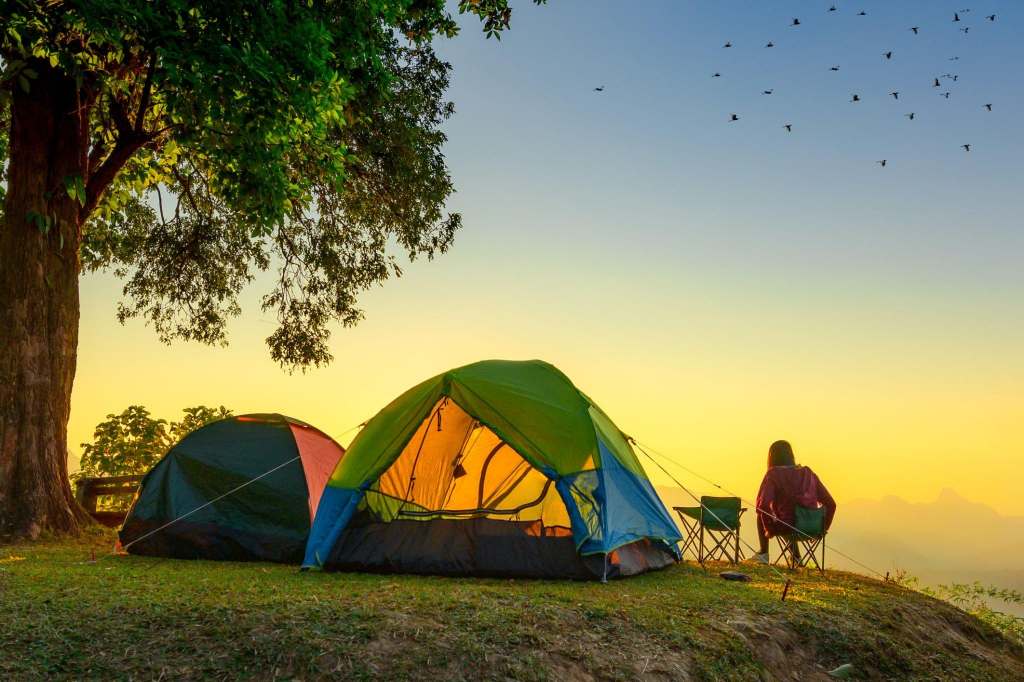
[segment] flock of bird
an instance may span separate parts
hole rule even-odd
[[[933,87],[942,87],[941,78],[957,83],[959,76],[955,74],[944,74],[943,76],[934,78]],[[965,9],[953,13],[952,23],[963,23],[960,15],[969,13],[971,9]],[[790,27],[803,26],[799,18],[793,18]],[[850,103],[856,103],[861,102],[860,94],[853,94]],[[891,60],[894,53],[890,50],[881,54],[887,60]],[[727,122],[738,122],[741,118],[736,114],[732,114]],[[919,35],[920,26],[913,26],[908,29],[915,35]],[[949,99],[951,91],[938,93],[941,98]],[[762,95],[773,95],[774,88],[763,90]],[[782,126],[787,132],[792,132],[793,124],[786,124]],[[996,14],[991,14],[984,17],[991,22],[995,22]],[[889,93],[895,100],[899,100],[899,90]],[[914,122],[915,113],[911,112],[903,115]],[[988,111],[992,111],[993,104],[988,103],[981,105]],[[884,169],[887,164],[887,160],[883,159],[876,162]],[[829,67],[829,71],[836,72],[840,71],[840,65]],[[765,49],[775,47],[774,42],[770,41],[765,45]],[[970,27],[965,26],[959,30],[968,35]],[[960,145],[966,152],[970,152],[970,144]],[[837,6],[831,5],[827,12],[837,12]],[[604,92],[604,86],[594,87],[595,92]],[[723,75],[717,71],[712,74],[712,78],[719,78]],[[732,42],[726,42],[722,48],[733,48]],[[867,16],[867,11],[861,11],[855,16]],[[958,61],[960,57],[953,57],[948,61]]]

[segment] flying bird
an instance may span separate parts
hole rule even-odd
[[[948,99],[950,95],[949,91],[945,93],[941,93],[940,96],[942,96]]]
[[[970,150],[970,145],[968,144],[964,144],[966,145],[962,145],[962,149],[963,147],[968,153]]]
[[[783,126],[787,131],[787,132],[791,132],[792,126],[792,124],[787,124]]]
[[[914,120],[915,115],[914,113],[910,113],[905,115],[907,117],[912,121]]]
[[[828,70],[833,71],[837,71],[841,68],[838,65],[834,67],[832,67]]]
[[[866,14],[866,12],[865,11],[861,11],[857,16],[865,16]]]
[[[791,26],[795,26],[800,25],[800,20],[796,18],[794,18],[792,23]]]
[[[919,27],[912,27],[908,30],[911,30],[916,36],[918,33]]]
[[[851,102],[859,102],[860,100],[859,95],[855,94],[853,94],[852,97]]]
[[[740,120],[736,114],[732,114],[730,120],[729,118],[729,122],[732,122]]]
[[[595,86],[594,91],[601,92],[604,90],[605,86],[599,86],[601,87],[596,87]]]
[[[876,161],[884,168],[886,165],[887,161],[885,160],[879,160],[881,161]]]
[[[890,93],[894,98],[894,99],[898,100],[898,92],[892,92],[894,93]]]
[[[883,53],[884,55],[887,59],[891,59],[892,53],[890,50],[889,52],[885,53]]]
[[[836,11],[836,9],[835,5],[832,5],[829,9],[829,10],[827,11],[832,12]]]
[[[993,14],[986,17],[987,18],[991,21],[993,21],[994,23],[995,17],[997,15]]]
[[[718,78],[716,77],[721,77],[721,74],[719,72],[715,72],[717,73],[714,73],[712,77]]]
[[[766,48],[770,48],[774,46],[773,43],[774,42],[769,42],[766,46]]]
[[[773,94],[773,89],[769,89],[771,90],[766,90],[761,94],[769,95]]]
[[[936,77],[934,80],[934,86],[932,87],[939,87],[940,85],[939,78]]]
[[[954,13],[954,18],[953,22],[959,22],[960,20],[958,13]]]
[[[950,61],[959,60],[959,57],[954,57],[949,59]]]
[[[969,27],[958,29],[966,34],[969,32]]]
[[[992,109],[992,104],[987,104],[983,105],[988,111],[991,111]]]

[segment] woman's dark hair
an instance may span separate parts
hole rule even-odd
[[[770,445],[768,456],[768,469],[777,466],[796,466],[795,459],[791,444],[785,440],[778,440]]]

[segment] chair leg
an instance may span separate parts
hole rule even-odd
[[[777,544],[780,551],[779,555],[772,564],[777,566],[780,562],[785,561],[786,567],[791,569],[791,563],[788,542],[785,536],[776,536]]]
[[[683,520],[686,536],[681,549],[680,554],[685,560],[685,552],[690,551],[699,561],[697,544],[698,542],[698,529],[696,523],[689,521],[684,515],[680,514],[680,518]]]
[[[819,572],[824,573],[824,569],[825,546],[823,537],[818,537],[805,540],[795,540],[792,544],[802,548],[802,556],[798,559],[794,559],[794,566],[797,568],[810,568],[812,564]]]
[[[705,559],[712,561],[720,560],[732,562],[729,549],[729,545],[732,535],[729,531],[719,532],[708,530],[708,537],[707,550],[705,553]]]
[[[814,563],[816,566],[817,562],[814,552],[815,548],[812,540],[807,542],[803,543],[803,555],[800,559],[798,564],[800,568],[805,568]]]

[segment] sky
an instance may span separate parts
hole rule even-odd
[[[407,266],[404,276],[361,296],[367,319],[352,331],[334,327],[331,367],[290,375],[271,361],[264,341],[275,325],[257,305],[268,281],[259,277],[242,299],[244,314],[230,325],[228,348],[181,343],[166,346],[139,320],[121,326],[115,316],[122,284],[112,274],[86,275],[82,283],[82,325],[69,435],[72,467],[98,421],[135,403],[168,420],[193,404],[225,405],[237,412],[279,412],[308,421],[347,443],[355,432],[340,436],[412,386],[449,368],[488,358],[543,359],[558,366],[634,438],[745,497],[756,494],[771,441],[787,438],[839,501],[894,494],[911,501],[930,501],[946,486],[1008,514],[1024,514],[1024,229],[1024,131],[1019,122],[1024,99],[1024,4],[1010,0],[954,4],[924,0],[831,2],[552,0],[543,8],[519,0],[502,41],[487,40],[469,18],[459,38],[437,42],[437,52],[454,66],[450,94],[458,112],[447,125],[446,155],[457,190],[448,207],[463,214],[464,226],[448,255]],[[704,488],[691,474],[675,469],[681,483]],[[652,481],[672,483],[645,460]]]

